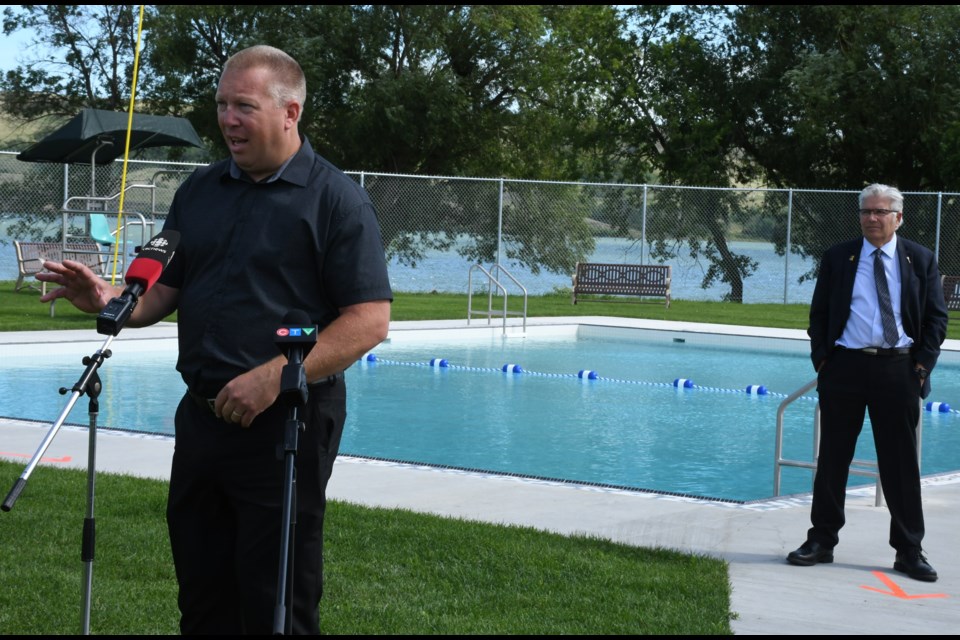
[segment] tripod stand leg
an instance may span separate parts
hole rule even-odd
[[[84,635],[90,635],[90,623],[92,592],[93,566],[95,551],[95,531],[96,527],[94,513],[96,470],[96,434],[98,411],[98,397],[100,385],[98,376],[94,384],[96,391],[89,391],[89,433],[88,456],[87,497],[86,516],[84,522],[82,540],[81,559],[84,563],[84,583],[82,609],[82,623]]]
[[[292,632],[293,606],[292,592],[293,578],[293,549],[294,527],[296,520],[296,497],[295,459],[297,447],[297,436],[301,424],[297,417],[297,411],[294,406],[285,427],[284,459],[285,463],[284,473],[283,510],[281,525],[280,552],[278,578],[277,598],[274,611],[274,635]]]

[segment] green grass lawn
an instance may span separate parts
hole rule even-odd
[[[725,561],[670,551],[645,549],[591,538],[544,533],[527,528],[474,523],[399,510],[375,509],[334,501],[328,506],[325,557],[326,584],[321,613],[324,634],[659,634],[699,635],[730,634],[730,589]],[[86,502],[86,471],[38,467],[11,512],[0,513],[0,569],[4,587],[0,592],[0,630],[7,635],[57,635],[80,633],[83,565],[80,559],[81,531]],[[175,579],[164,520],[166,482],[99,473],[96,497],[96,554],[93,571],[91,633],[98,635],[178,634]],[[0,461],[0,489],[6,494],[24,465]]]
[[[723,302],[673,300],[669,309],[661,302],[650,301],[634,302],[612,299],[572,303],[569,294],[550,294],[529,297],[528,317],[585,316],[604,316],[797,329],[807,329],[809,307],[805,304],[738,304]],[[49,305],[38,303],[39,292],[28,290],[13,292],[13,282],[0,282],[0,331],[75,329],[86,329],[95,327],[94,317],[77,311],[66,301],[57,301],[54,318],[49,318]],[[468,304],[467,294],[397,292],[392,306],[391,319],[396,321],[447,319],[466,319]],[[960,313],[951,311],[951,322],[948,328],[948,338],[960,339]],[[520,300],[515,297],[510,299],[510,311],[522,308]],[[486,299],[473,298],[474,309],[485,307]],[[502,309],[502,301],[494,307]],[[175,320],[175,314],[167,320]]]
[[[647,301],[638,303],[614,299],[583,302],[573,305],[569,295],[553,294],[529,297],[528,317],[580,316],[584,315],[625,317],[650,319],[793,328],[804,329],[807,324],[807,305],[758,304],[744,305],[716,302],[673,301],[669,309],[661,302]],[[93,328],[95,324],[94,317],[75,310],[66,300],[56,302],[54,318],[49,317],[49,304],[39,303],[39,292],[32,290],[13,292],[13,282],[0,282],[0,331]],[[467,294],[406,293],[400,292],[395,294],[391,318],[397,320],[466,319],[468,303]],[[521,299],[510,298],[511,311],[522,307]],[[486,298],[473,299],[474,309],[486,306]],[[503,309],[502,301],[494,307]]]

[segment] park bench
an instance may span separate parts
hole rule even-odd
[[[946,305],[948,310],[960,310],[960,276],[952,276],[944,275],[942,278],[942,286]]]
[[[649,297],[665,297],[666,307],[669,308],[671,296],[671,267],[667,265],[647,265],[596,263],[578,262],[573,279],[572,302],[577,305],[578,296],[587,295],[603,295]]]
[[[19,273],[15,286],[15,291],[34,286],[33,282],[25,282],[25,278],[32,277],[44,271],[43,262],[48,261],[61,262],[66,259],[82,263],[98,274],[102,274],[106,261],[101,249],[96,243],[72,243],[65,246],[60,242],[36,242],[14,241]],[[46,294],[46,282],[41,282],[41,293]],[[50,316],[54,317],[54,302],[50,304]]]

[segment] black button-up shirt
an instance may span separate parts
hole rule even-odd
[[[178,249],[159,281],[178,290],[179,359],[177,367],[190,389],[211,398],[231,379],[279,355],[272,337],[288,311],[302,308],[321,329],[335,319],[342,307],[369,301],[392,299],[381,236],[371,201],[358,184],[313,151],[305,138],[300,149],[276,175],[257,184],[241,172],[231,175],[232,160],[225,160],[197,170],[176,192],[164,229],[174,229],[182,234]]]

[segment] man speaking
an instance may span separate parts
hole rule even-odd
[[[300,416],[307,428],[298,441],[292,632],[319,633],[318,606],[322,593],[322,542],[325,492],[346,417],[343,370],[387,336],[391,296],[380,232],[369,196],[352,180],[314,152],[297,127],[306,96],[305,79],[299,64],[283,51],[259,45],[236,53],[226,62],[216,92],[217,119],[231,158],[197,170],[177,191],[163,230],[180,233],[179,248],[157,284],[144,294],[129,318],[129,326],[147,326],[177,311],[179,329],[178,368],[189,390],[176,409],[176,439],[167,516],[178,582],[182,633],[271,634],[276,599],[283,491],[283,460],[278,454],[287,413],[279,397],[281,371],[286,361],[273,341],[274,333],[290,309],[302,309],[321,330],[304,364],[309,398]],[[41,299],[66,298],[83,311],[98,312],[120,292],[78,263],[46,264],[51,273],[37,277],[62,286]]]

